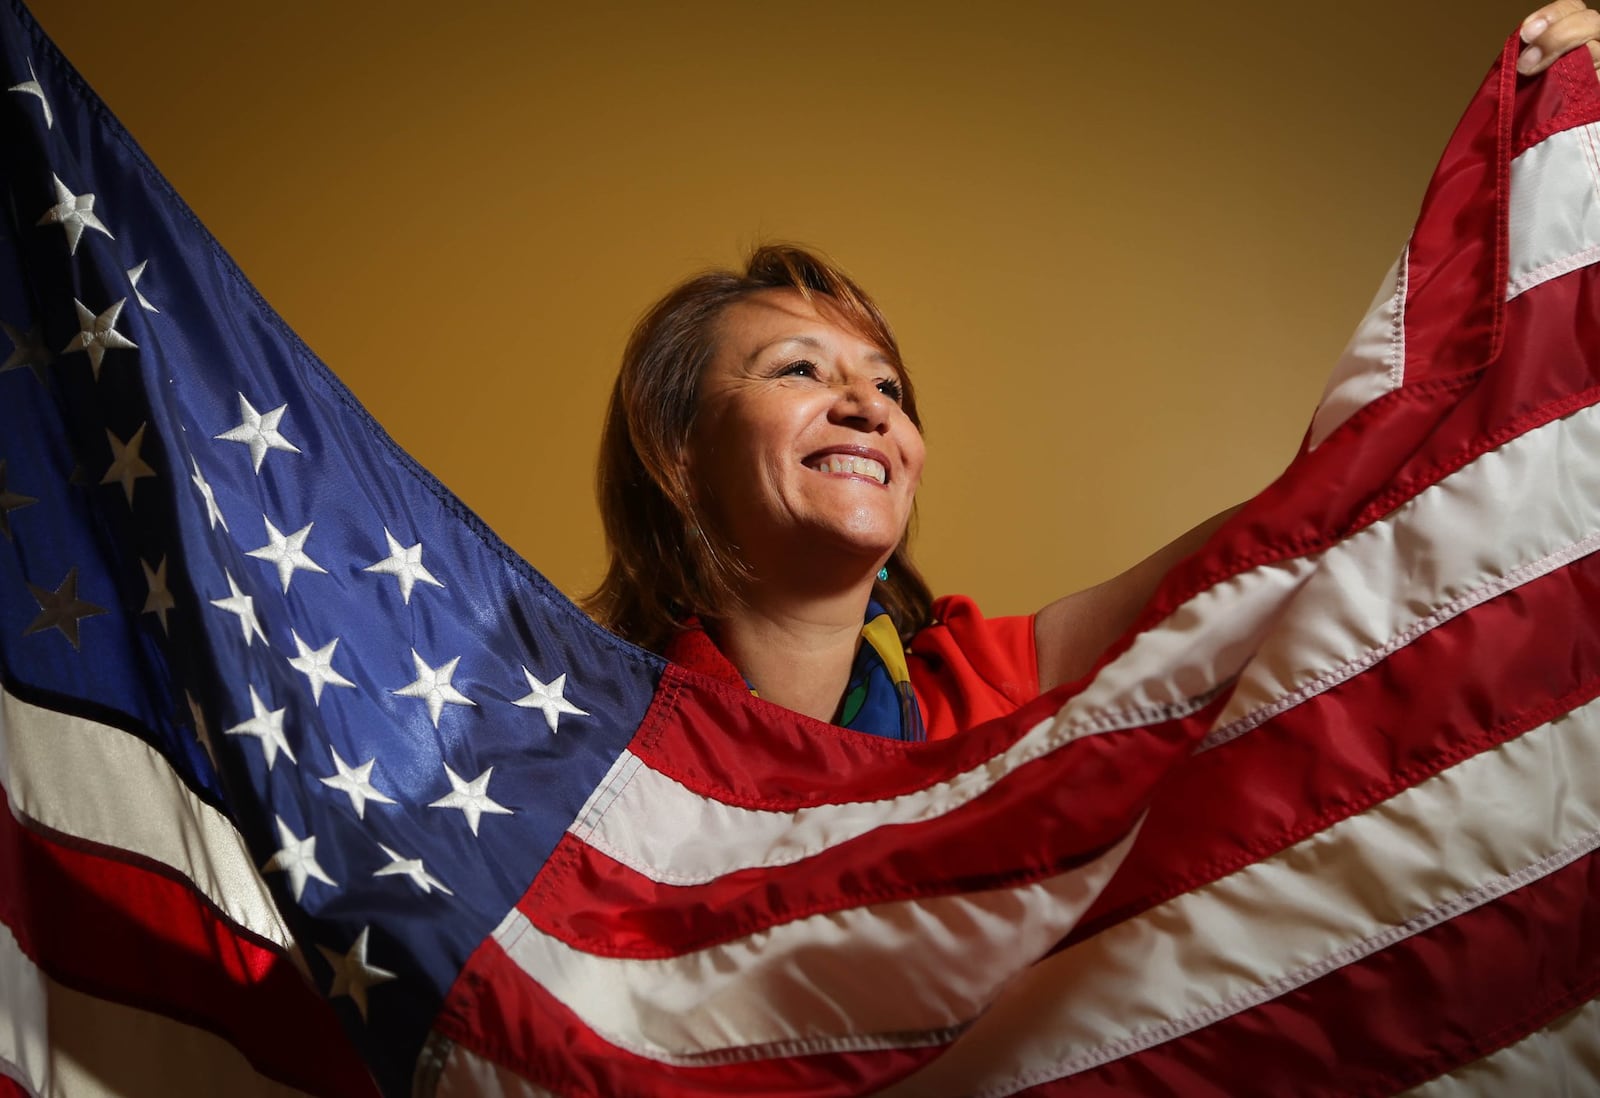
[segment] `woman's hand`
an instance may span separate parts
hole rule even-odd
[[[1590,9],[1582,0],[1556,0],[1531,13],[1523,22],[1520,34],[1525,46],[1516,65],[1521,74],[1530,75],[1544,71],[1560,57],[1581,45],[1586,46],[1599,74],[1600,66],[1600,13]]]

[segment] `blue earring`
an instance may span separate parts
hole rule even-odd
[[[889,577],[888,567],[884,566],[877,572],[876,577],[879,582],[886,582]]]

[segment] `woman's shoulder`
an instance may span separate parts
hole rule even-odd
[[[972,598],[964,595],[947,595],[934,600],[932,623],[916,633],[907,649],[908,669],[930,739],[939,739],[1013,711],[1039,695],[1039,681],[1033,615],[987,617]]]

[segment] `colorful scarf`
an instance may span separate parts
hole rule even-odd
[[[858,648],[840,709],[832,723],[851,730],[893,739],[918,742],[927,739],[922,718],[909,678],[907,661],[895,625],[876,600],[869,602]],[[716,645],[697,618],[690,618],[667,645],[664,654],[671,661],[730,682],[740,683],[756,697],[759,693]]]

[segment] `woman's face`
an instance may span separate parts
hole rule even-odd
[[[810,572],[831,572],[837,564],[869,574],[885,561],[905,532],[925,460],[922,436],[900,405],[900,375],[880,349],[846,326],[823,297],[810,304],[797,290],[765,290],[727,307],[720,318],[716,352],[700,382],[696,418],[689,445],[689,473],[704,506],[714,514],[738,553],[766,580],[778,576],[772,569],[799,566]]]

